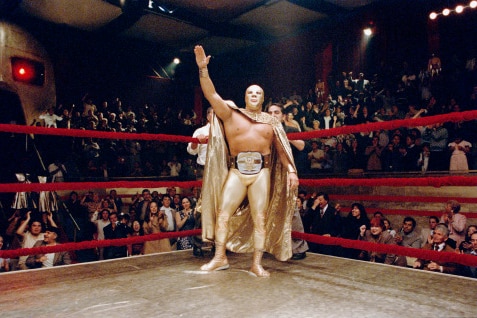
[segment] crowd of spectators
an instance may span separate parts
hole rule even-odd
[[[113,188],[106,196],[92,190],[80,195],[73,190],[67,198],[58,199],[58,203],[45,212],[35,207],[39,204],[32,198],[32,206],[12,209],[13,213],[8,220],[3,220],[0,235],[0,248],[5,249],[30,248],[36,246],[53,245],[69,242],[116,239],[165,232],[185,231],[197,228],[199,215],[195,208],[200,192],[200,188],[194,188],[187,194],[184,190],[180,195],[175,187],[170,187],[162,194],[155,190],[143,189],[141,193],[123,200]],[[115,246],[94,248],[87,250],[80,250],[73,252],[73,257],[67,252],[47,254],[48,263],[43,254],[34,256],[28,261],[29,255],[13,259],[0,259],[0,264],[4,271],[63,265],[67,265],[73,262],[85,262],[176,250],[191,249],[196,253],[198,247],[193,237],[181,237],[133,244],[129,246]]]
[[[177,187],[168,187],[164,194],[146,189],[130,197],[120,197],[114,189],[103,195],[92,191],[79,195],[74,191],[58,205],[57,210],[41,212],[37,209],[16,209],[8,222],[8,227],[0,232],[0,246],[9,249],[56,245],[67,242],[76,242],[96,240],[107,240],[158,233],[182,231],[200,228],[200,213],[196,211],[195,207],[200,195],[200,188],[194,188],[189,191],[183,190],[179,193]],[[461,204],[453,199],[444,203],[444,213],[428,217],[428,226],[419,225],[412,216],[404,216],[398,229],[394,230],[389,219],[381,212],[375,212],[370,218],[365,206],[357,202],[351,204],[349,211],[345,211],[340,203],[333,203],[327,193],[317,191],[310,194],[302,190],[297,199],[305,233],[428,250],[444,251],[453,253],[477,255],[477,225],[470,224],[464,214],[460,213]],[[200,245],[195,237],[182,237],[178,238],[166,238],[123,246],[111,246],[103,248],[22,256],[15,259],[0,259],[0,271],[26,270],[33,268],[66,265],[76,262],[84,262],[179,250],[192,250],[195,256],[202,256]],[[477,278],[475,268],[448,262],[422,260],[396,254],[370,251],[308,242],[312,252],[354,259],[412,268],[428,270]]]
[[[416,220],[410,216],[403,217],[401,226],[398,231],[393,230],[390,222],[381,211],[375,212],[371,220],[366,212],[366,208],[360,203],[352,203],[348,213],[344,212],[340,203],[332,204],[327,193],[315,192],[308,196],[306,192],[302,191],[299,197],[303,210],[302,217],[305,233],[331,237],[338,237],[375,243],[400,246],[427,250],[442,251],[460,254],[468,254],[477,255],[477,241],[474,234],[477,229],[476,225],[468,225],[468,220],[460,211],[461,206],[458,201],[450,200],[444,204],[444,213],[440,216],[432,216],[428,218],[428,227],[418,226]],[[336,245],[317,244],[310,242],[310,250],[314,252],[336,256],[406,267],[459,275],[477,278],[475,268],[461,265],[451,262],[422,260],[406,256],[380,252],[346,248]]]
[[[432,72],[432,68],[422,70],[416,75],[405,64],[402,70],[393,74],[374,74],[371,80],[367,80],[362,72],[355,79],[352,72],[344,72],[338,76],[331,77],[327,87],[320,81],[303,97],[294,91],[290,97],[282,97],[279,102],[284,105],[287,114],[285,124],[303,131],[324,130],[337,127],[403,119],[412,119],[427,116],[477,109],[477,72],[474,68],[466,69],[462,76],[465,80],[462,84],[464,93],[459,95],[451,89],[451,80],[442,69],[438,72]],[[475,146],[477,145],[477,125],[475,120],[449,123],[394,129],[325,137],[310,140],[308,169],[305,173],[314,175],[325,172],[333,174],[340,174],[359,171],[389,173],[441,171],[465,172],[476,168]],[[268,105],[278,101],[270,99]],[[322,91],[328,87],[328,93]]]
[[[461,89],[455,90],[453,71],[441,66],[438,73],[430,66],[414,72],[405,62],[400,70],[375,74],[369,79],[361,72],[356,79],[351,71],[330,77],[326,83],[320,80],[303,95],[294,91],[279,98],[271,97],[264,107],[265,112],[270,104],[278,102],[283,104],[287,114],[285,125],[294,127],[302,131],[324,130],[343,126],[412,118],[477,109],[477,67],[471,67],[461,71]],[[308,161],[302,175],[333,174],[345,174],[351,172],[399,172],[456,171],[463,172],[477,168],[477,123],[473,120],[454,123],[450,122],[441,124],[332,136],[308,140]],[[51,161],[61,161],[65,166],[65,176],[71,180],[93,178],[130,177],[137,178],[154,176],[195,178],[197,170],[195,162],[180,143],[156,141],[99,139],[91,138],[66,138],[54,141],[63,151]],[[87,93],[76,106],[59,104],[57,108],[41,115],[36,125],[115,132],[179,134],[187,137],[205,122],[204,118],[188,108],[160,107],[154,104],[134,105],[124,105],[120,98],[97,100]],[[51,137],[43,136],[36,142],[51,144]]]
[[[36,137],[36,143],[42,155],[49,159],[55,167],[48,168],[51,179],[58,167],[63,167],[61,173],[64,180],[72,181],[83,180],[108,180],[112,178],[174,177],[195,178],[197,169],[193,159],[187,152],[182,143],[155,141],[88,138],[55,137],[45,135]],[[96,106],[95,102],[88,94],[83,97],[79,108],[73,104],[69,106],[61,104],[55,109],[49,109],[46,113],[41,115],[36,125],[42,125],[46,127],[91,130],[109,132],[168,134],[189,136],[202,123],[193,110],[181,110],[177,111],[170,108],[162,109],[155,105],[144,104],[140,107],[124,106],[119,98],[115,98],[112,102],[103,100]],[[51,145],[55,145],[55,150],[51,150]]]

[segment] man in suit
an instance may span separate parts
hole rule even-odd
[[[455,253],[454,248],[446,244],[449,234],[449,230],[446,226],[442,224],[438,224],[434,230],[434,233],[430,242],[425,245],[422,249],[427,250],[433,250],[439,252],[448,252]],[[444,273],[454,274],[457,272],[458,266],[457,264],[440,261],[425,260],[421,259],[417,259],[413,264],[413,268],[415,268]]]
[[[71,264],[71,259],[68,251],[63,252],[51,253],[31,255],[27,257],[26,264],[28,268],[52,267],[54,266],[67,265]],[[45,231],[43,240],[38,240],[33,247],[50,246],[54,246],[58,244],[57,240],[59,233],[59,229],[55,227],[50,227]]]
[[[317,194],[316,198],[308,210],[307,210],[305,218],[311,219],[311,226],[310,233],[330,237],[336,237],[340,233],[341,227],[341,219],[339,214],[332,205],[329,204],[329,197],[327,193],[321,192]],[[310,243],[310,248],[313,252],[331,255],[336,255],[337,250],[336,246],[316,244],[317,243]]]
[[[104,236],[106,240],[120,239],[129,237],[130,233],[126,225],[118,221],[118,216],[116,212],[114,212],[109,215],[110,224],[104,227]],[[104,258],[107,259],[126,257],[131,254],[132,250],[132,245],[125,246],[111,246],[105,247],[104,254]]]

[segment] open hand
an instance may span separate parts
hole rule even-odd
[[[211,56],[206,56],[205,52],[202,46],[198,45],[196,47],[195,45],[194,51],[196,58],[196,62],[199,68],[199,69],[207,67],[207,66],[209,63]]]

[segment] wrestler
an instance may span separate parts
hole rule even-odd
[[[207,220],[204,216],[202,234],[204,240],[215,240],[215,257],[208,263],[202,266],[200,270],[209,271],[227,269],[229,265],[226,255],[226,246],[233,251],[242,252],[253,251],[253,260],[250,273],[259,277],[268,277],[269,273],[262,268],[261,261],[264,251],[272,252],[280,261],[291,257],[291,220],[293,213],[293,201],[299,183],[289,143],[281,125],[276,119],[261,110],[265,95],[261,87],[252,84],[245,92],[245,109],[238,108],[232,103],[224,101],[218,94],[209,76],[207,67],[210,60],[202,46],[196,46],[194,50],[199,71],[201,87],[205,97],[211,105],[223,129],[223,138],[216,138],[213,133],[220,134],[220,129],[215,129],[216,123],[211,126],[212,139],[209,137],[208,153],[203,182],[202,212],[214,211],[216,215]],[[279,210],[284,215],[275,215],[272,223],[267,217],[268,207],[273,204],[276,209],[277,204],[284,208]],[[247,209],[253,223],[252,232],[247,222]],[[206,222],[215,223],[213,232]],[[242,203],[247,196],[248,206]],[[224,161],[228,161],[228,167],[224,169]],[[270,187],[273,180],[274,188]],[[212,167],[214,172],[208,172]]]

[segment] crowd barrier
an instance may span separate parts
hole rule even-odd
[[[298,239],[303,239],[309,242],[320,244],[339,246],[346,248],[371,251],[414,257],[421,259],[432,260],[436,260],[444,262],[451,262],[469,266],[477,266],[477,257],[471,255],[443,252],[404,247],[394,245],[380,244],[356,240],[347,239],[295,232],[292,232],[292,237]],[[90,249],[113,246],[122,246],[167,238],[172,238],[201,235],[201,229],[194,230],[175,232],[158,233],[121,239],[107,240],[96,240],[73,243],[67,243],[50,246],[12,250],[6,250],[0,251],[0,258],[13,258],[25,255],[30,255],[87,249]]]

